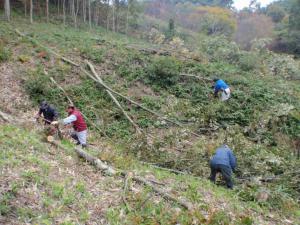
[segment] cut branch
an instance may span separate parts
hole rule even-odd
[[[152,183],[145,179],[140,177],[132,177],[132,181],[133,180],[146,186],[147,186],[151,187],[153,191],[160,195],[165,199],[169,201],[172,201],[177,203],[181,206],[186,209],[192,209],[193,207],[192,203],[189,202],[183,199],[178,199],[174,197],[165,191],[153,185]]]
[[[1,117],[3,121],[4,120],[6,122],[11,122],[11,120],[8,114],[4,113],[5,112],[0,111],[0,119]]]
[[[201,80],[208,81],[208,82],[212,82],[213,80],[209,78],[203,77],[198,76],[193,74],[180,74],[180,76],[191,77]]]
[[[51,77],[50,76],[50,80],[63,92],[65,96],[68,100],[71,105],[74,105],[73,102],[67,94],[65,90]]]
[[[107,89],[105,89],[108,94],[120,110],[121,110],[123,114],[127,119],[133,126],[138,133],[141,133],[141,131],[137,124],[132,120],[120,104],[119,102],[111,92]],[[94,66],[89,62],[87,60],[86,62],[94,76],[98,81],[99,83],[104,84],[103,80],[100,77],[95,70]]]

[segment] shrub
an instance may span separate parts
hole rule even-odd
[[[11,52],[8,48],[4,47],[4,46],[0,41],[0,62],[3,62],[9,60],[9,59],[11,56]]]
[[[165,87],[173,85],[178,81],[179,77],[179,73],[180,65],[178,61],[171,57],[167,57],[163,58],[158,58],[154,59],[152,63],[147,69],[147,73],[149,80],[153,83],[158,85],[162,87]]]
[[[252,53],[248,53],[244,52],[240,57],[239,60],[239,64],[241,69],[245,71],[249,71],[258,69],[260,65],[259,59],[258,55]]]

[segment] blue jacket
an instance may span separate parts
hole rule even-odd
[[[231,149],[226,145],[223,145],[217,149],[214,156],[213,157],[210,162],[211,165],[215,165],[219,164],[228,166],[233,170],[235,170],[236,166],[236,158],[233,153]]]
[[[215,93],[216,93],[221,90],[224,90],[230,87],[222,80],[220,79],[217,81],[216,82],[214,88]]]

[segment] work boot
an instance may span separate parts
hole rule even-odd
[[[81,148],[86,148],[88,146],[85,144],[80,145],[83,147]]]

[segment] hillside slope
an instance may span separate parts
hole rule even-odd
[[[299,165],[295,146],[299,137],[299,110],[300,88],[297,71],[299,64],[287,56],[282,56],[260,50],[252,52],[241,52],[232,44],[222,39],[203,39],[199,45],[182,56],[182,49],[169,46],[152,46],[148,43],[105,31],[101,29],[91,32],[49,24],[37,23],[29,26],[22,20],[0,24],[1,46],[1,84],[7,84],[2,90],[0,110],[26,121],[22,124],[0,124],[1,164],[1,185],[0,222],[8,224],[181,224],[297,224],[299,216],[299,176],[297,172]],[[39,101],[45,98],[60,110],[61,116],[65,115],[64,109],[68,102],[59,88],[49,80],[50,76],[55,79],[90,120],[100,129],[100,133],[90,125],[89,152],[116,167],[153,180],[165,190],[178,198],[182,197],[193,203],[193,210],[185,210],[153,193],[150,189],[130,181],[128,189],[124,195],[124,180],[118,176],[106,177],[86,163],[77,159],[71,142],[63,141],[69,152],[56,149],[43,142],[42,131],[31,119]],[[85,67],[84,59],[91,61],[102,78],[108,85],[119,92],[181,124],[176,126],[148,113],[120,98],[120,102],[144,133],[138,134],[103,90],[77,68],[59,59],[38,44],[44,45]],[[215,148],[225,140],[238,156],[239,168],[235,176],[236,189],[231,191],[210,183],[207,179],[209,172],[208,161]],[[184,73],[208,78],[216,75],[222,77],[232,85],[233,95],[226,105],[210,97],[210,82],[179,75]],[[187,172],[187,175],[176,175],[153,167],[140,161]],[[15,32],[16,28],[38,42],[19,37]],[[128,206],[123,202],[125,194]],[[150,53],[154,49],[158,54]]]

